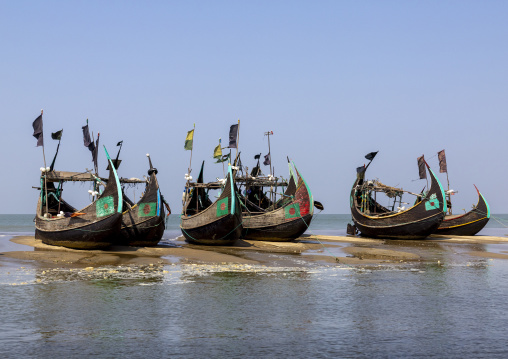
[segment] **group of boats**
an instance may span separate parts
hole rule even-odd
[[[423,156],[418,159],[420,175],[421,179],[427,178],[426,172],[427,170],[430,178],[430,185],[427,191],[423,190],[418,194],[385,185],[377,180],[365,180],[365,173],[377,152],[373,152],[364,157],[371,161],[368,165],[357,168],[357,178],[351,190],[350,203],[353,225],[348,225],[348,234],[353,235],[359,234],[363,236],[374,238],[403,239],[423,239],[432,234],[439,235],[471,236],[476,234],[486,225],[490,218],[490,209],[484,197],[475,186],[478,194],[478,202],[469,212],[458,215],[452,214],[451,196],[456,192],[449,189],[445,191],[438,178],[428,165]],[[406,209],[402,204],[402,196],[405,192],[416,196],[414,204]],[[381,205],[377,199],[378,192],[393,200],[392,209]],[[440,159],[440,172],[447,172],[444,150],[438,152]]]
[[[99,142],[99,133],[96,141],[91,140],[87,124],[83,129],[85,146],[91,150],[95,171],[69,172],[53,170],[58,152],[58,147],[51,166],[41,168],[40,186],[35,188],[40,192],[36,209],[35,224],[35,238],[46,244],[77,249],[102,249],[116,244],[131,246],[156,246],[164,234],[166,212],[171,213],[169,206],[162,196],[157,179],[157,169],[153,167],[149,154],[147,154],[149,165],[148,176],[143,179],[119,177],[117,171],[120,164],[119,156],[122,142],[117,143],[120,147],[116,160],[112,160],[104,146],[108,166],[109,176],[105,178],[98,176],[97,161]],[[70,182],[93,182],[93,190],[88,191],[93,201],[86,208],[78,209],[67,202],[62,195],[64,184]],[[145,184],[143,194],[136,204],[125,194],[124,188],[128,184]],[[38,146],[43,146],[42,113],[33,123],[34,135],[38,141]],[[53,139],[61,140],[62,130],[52,134]]]
[[[260,174],[259,162],[251,172],[240,173],[240,167],[228,164],[226,179],[203,184],[203,164],[196,182],[187,182],[184,193],[184,202],[180,225],[183,234],[188,242],[200,244],[223,245],[232,244],[240,238],[252,240],[279,241],[289,241],[300,237],[307,229],[313,217],[315,205],[320,206],[319,202],[315,202],[309,188],[304,179],[294,164],[288,160],[289,172],[289,181],[271,176],[264,176]],[[218,198],[212,202],[208,193],[209,189],[216,189],[220,191]],[[277,200],[277,188],[282,188]],[[265,188],[272,189],[265,192]]]
[[[78,249],[102,249],[112,245],[143,246],[156,246],[162,238],[166,225],[165,219],[172,212],[161,192],[157,178],[158,170],[152,166],[151,157],[147,154],[149,165],[147,175],[143,179],[118,177],[122,141],[118,143],[119,149],[114,161],[104,147],[109,174],[107,178],[98,176],[97,162],[99,143],[99,133],[96,141],[89,135],[88,122],[83,128],[84,145],[91,151],[95,171],[69,172],[53,170],[60,143],[51,166],[41,168],[39,194],[35,220],[35,237],[47,244]],[[229,154],[223,156],[220,141],[214,152],[218,164],[222,162],[224,178],[204,183],[204,160],[196,181],[192,181],[190,164],[182,198],[183,209],[180,218],[180,227],[183,235],[189,243],[212,245],[232,245],[239,239],[270,241],[290,241],[300,237],[309,228],[315,209],[322,210],[324,205],[314,199],[307,183],[293,162],[288,158],[289,178],[278,177],[271,171],[270,136],[274,132],[267,132],[269,151],[263,164],[270,167],[270,174],[265,175],[261,169],[260,154],[255,156],[256,163],[251,170],[242,164],[238,149],[239,123],[230,127]],[[444,191],[440,181],[424,160],[419,159],[420,175],[427,170],[430,178],[430,187],[418,194],[387,186],[376,180],[365,180],[365,173],[370,164],[357,169],[357,178],[351,190],[350,203],[353,225],[348,224],[348,234],[376,238],[421,239],[433,234],[458,235],[474,235],[483,228],[490,218],[490,208],[478,190],[479,202],[471,211],[462,215],[452,215],[450,196],[454,190]],[[92,201],[86,208],[77,209],[64,200],[62,194],[64,183],[91,181],[93,189],[89,191]],[[125,193],[125,185],[144,185],[144,192],[135,204]],[[33,123],[37,146],[43,147],[42,113]],[[407,209],[401,206],[404,192],[417,196],[413,206]],[[394,200],[391,208],[380,204],[376,199],[379,192]],[[194,129],[188,132],[184,149],[191,150],[191,164]],[[61,140],[62,130],[52,134],[53,139]],[[378,152],[373,152],[365,157],[371,161]],[[232,148],[237,150],[233,161],[231,152]]]

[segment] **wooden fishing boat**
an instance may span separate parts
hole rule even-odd
[[[488,204],[484,197],[475,186],[478,194],[478,202],[471,211],[461,215],[446,215],[443,221],[434,233],[434,234],[445,235],[472,236],[476,234],[485,227],[490,218],[490,209]]]
[[[194,183],[187,182],[185,189],[185,201],[181,217],[180,227],[185,238],[191,243],[213,245],[230,245],[240,238],[242,230],[242,219],[239,201],[237,195],[237,189],[231,167],[229,164],[228,173],[224,185],[217,183],[212,184]],[[210,200],[206,201],[205,188],[221,188],[221,193],[218,199],[212,204]],[[192,189],[192,195],[188,195]],[[202,179],[202,170],[200,176]]]
[[[77,249],[98,249],[110,246],[114,241],[116,235],[120,229],[122,216],[122,207],[123,199],[118,176],[109,156],[106,150],[106,155],[111,167],[107,186],[94,202],[82,209],[78,210],[63,200],[61,195],[62,185],[65,181],[87,181],[99,179],[88,173],[50,172],[42,172],[40,194],[36,210],[35,227],[35,239],[41,239],[43,243]],[[55,183],[60,183],[56,188]]]
[[[301,236],[308,228],[312,219],[314,210],[314,201],[310,190],[307,184],[295,166],[296,171],[298,175],[298,182],[296,183],[294,174],[291,165],[288,160],[290,174],[290,178],[285,191],[281,199],[275,203],[268,201],[262,190],[258,190],[263,186],[256,186],[255,181],[251,181],[254,185],[250,188],[248,179],[246,182],[246,197],[241,199],[244,204],[243,208],[245,209],[242,214],[243,220],[243,229],[242,238],[252,240],[279,241],[291,241]],[[255,192],[259,199],[259,203],[253,202],[256,199],[248,196]],[[262,203],[269,203],[268,207],[262,206]]]
[[[363,236],[374,238],[409,239],[423,239],[435,232],[443,220],[446,210],[446,204],[444,192],[440,182],[429,166],[425,163],[431,178],[431,186],[426,195],[420,197],[411,208],[397,211],[390,210],[379,204],[372,196],[376,189],[372,181],[364,181],[365,171],[358,173],[358,177],[352,188],[350,198],[350,206],[355,229]],[[389,187],[393,195],[402,196],[399,190]]]
[[[144,193],[139,202],[135,204],[124,194],[124,208],[128,209],[122,213],[122,217],[121,228],[117,238],[117,243],[123,245],[143,247],[156,246],[162,238],[165,228],[165,205],[170,214],[169,207],[161,194],[156,175],[158,173],[157,169],[153,167],[149,156],[147,155],[149,160],[150,166],[148,173],[149,176]]]

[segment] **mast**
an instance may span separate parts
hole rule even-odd
[[[239,139],[239,135],[240,131],[239,133],[240,125],[240,119],[238,119],[237,136],[236,153],[235,162],[234,162],[236,166],[236,159],[238,156]]]
[[[191,170],[192,155],[193,149],[193,144],[191,148],[190,161],[188,171],[189,176],[190,176]],[[193,131],[193,136],[194,138],[195,130],[195,124],[194,122]],[[190,180],[188,180],[187,182],[188,184]]]
[[[44,174],[45,188],[46,207],[46,213],[49,213],[48,205],[47,186],[47,173],[46,168],[47,170],[46,164],[45,153],[44,144],[44,140],[42,143],[42,147],[44,163],[44,170],[45,176]],[[41,118],[43,114],[43,109],[41,109]]]
[[[189,199],[189,194],[188,192],[190,187],[189,186],[191,175],[190,177],[191,170],[192,172],[191,165],[192,161],[193,145],[193,139],[195,132],[195,123],[193,124],[192,141],[192,145],[191,149],[189,166],[188,170],[187,179],[187,183],[185,189],[185,197],[184,210],[184,214],[186,214],[187,210],[187,206],[191,203],[188,203]]]
[[[268,142],[269,152],[268,154],[269,158],[270,172],[270,176],[273,176],[272,170],[271,157],[270,139],[270,135],[273,135],[273,131],[269,131],[264,133],[264,135],[268,137]],[[272,203],[273,205],[273,187],[271,184],[270,189],[270,200]]]

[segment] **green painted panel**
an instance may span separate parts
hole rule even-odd
[[[295,203],[285,207],[285,218],[288,219],[295,218],[299,218],[300,216],[300,208],[299,203]]]
[[[216,215],[218,217],[220,217],[229,213],[228,203],[229,198],[227,197],[217,202],[217,206]]]
[[[432,194],[429,199],[425,204],[425,207],[427,211],[431,210],[438,209],[440,205],[439,201],[437,198],[436,194]]]
[[[113,214],[115,211],[114,204],[114,200],[113,196],[109,196],[101,198],[100,199],[96,201],[96,213],[97,217],[101,217]]]
[[[143,217],[156,216],[157,204],[156,202],[152,202],[150,203],[140,203],[138,206],[138,215],[139,217]]]

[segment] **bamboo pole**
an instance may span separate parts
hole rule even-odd
[[[238,119],[237,134],[236,152],[235,162],[234,162],[236,166],[236,159],[238,156],[239,141],[240,135],[240,119]]]
[[[191,170],[192,157],[193,149],[193,144],[194,146],[193,142],[192,145],[190,157],[190,161],[188,171],[189,176],[190,176]],[[194,122],[193,131],[193,137],[194,139],[195,131],[195,124]],[[189,183],[189,180],[188,181]]]
[[[46,165],[45,152],[44,145],[44,141],[43,139],[42,149],[43,153],[44,165],[44,174],[45,188],[46,206],[46,213],[49,213],[48,205],[47,186],[47,178]],[[43,109],[41,109],[41,117],[43,114]],[[42,135],[43,137],[43,132]],[[42,126],[43,128],[43,125]]]

